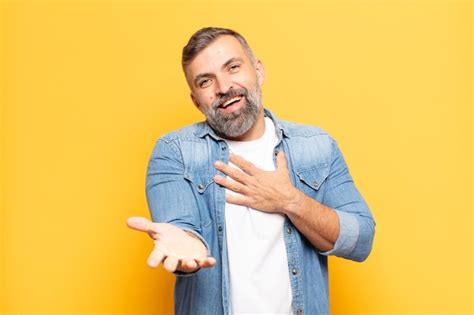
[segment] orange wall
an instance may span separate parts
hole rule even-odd
[[[378,225],[372,256],[362,264],[330,258],[331,314],[473,314],[472,301],[472,123],[471,2],[454,1],[285,1],[176,2],[142,1],[5,1],[1,9],[3,45],[2,144],[2,198],[0,259],[2,304],[0,310],[7,314],[162,314],[171,313],[173,277],[160,270],[149,269],[145,262],[152,245],[148,237],[126,229],[125,220],[130,215],[148,215],[144,191],[146,165],[155,139],[165,132],[203,118],[193,106],[180,67],[180,52],[190,35],[200,27],[214,25],[235,28],[246,37],[267,68],[263,102],[281,118],[318,125],[330,132],[339,142],[357,184],[370,205]]]

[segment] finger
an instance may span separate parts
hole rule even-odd
[[[147,263],[151,268],[155,268],[162,262],[165,255],[163,252],[156,248],[151,252],[151,253],[148,258]]]
[[[231,153],[229,157],[229,161],[230,161],[237,166],[248,175],[255,175],[261,169],[259,169],[254,165],[253,164],[242,157],[238,155]]]
[[[283,151],[279,151],[277,155],[277,169],[280,170],[280,169],[284,170],[288,170],[287,161],[285,155]]]
[[[197,259],[197,264],[198,262],[199,267],[206,268],[208,268],[214,266],[216,263],[216,259],[212,257],[204,257],[206,258]]]
[[[169,272],[174,272],[178,266],[179,260],[177,257],[173,256],[167,256],[169,257],[165,258],[163,265],[165,270]]]
[[[180,261],[179,268],[179,269],[186,272],[190,272],[195,270],[199,267],[197,262],[193,259],[183,259]]]
[[[218,160],[214,164],[215,167],[236,181],[237,181],[244,184],[248,181],[248,175],[243,172],[240,170],[230,166]]]
[[[194,270],[198,268],[199,267],[197,263],[194,259],[190,259],[190,260],[185,261],[184,265],[189,269]]]
[[[215,258],[211,257],[208,257],[201,266],[204,268],[206,268],[214,266],[216,263],[216,262]]]
[[[156,225],[152,222],[146,218],[142,217],[129,217],[127,220],[127,225],[131,228],[136,230],[151,233],[149,232],[158,233],[158,231]]]
[[[250,206],[248,197],[247,197],[240,195],[234,195],[227,193],[226,196],[226,202],[229,203],[237,205],[246,206]]]
[[[244,185],[234,180],[231,180],[219,175],[215,175],[217,176],[214,176],[214,181],[218,184],[224,186],[224,187],[233,191],[237,193],[245,194],[248,192],[248,188]]]

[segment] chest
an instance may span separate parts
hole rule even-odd
[[[289,173],[294,185],[303,192],[312,197],[319,200],[321,199],[320,193],[324,187],[325,180],[328,176],[330,172],[331,158],[331,143],[324,138],[314,137],[297,137],[283,140],[277,144],[272,144],[271,148],[266,148],[248,155],[247,158],[258,167],[268,170],[274,169],[275,161],[273,151],[283,150],[287,159]],[[180,151],[184,164],[184,173],[183,175],[200,194],[204,194],[209,186],[213,184],[213,178],[218,172],[212,164],[219,159],[225,163],[229,163],[228,158],[232,148],[224,141],[218,141],[209,138],[196,141],[180,141]]]

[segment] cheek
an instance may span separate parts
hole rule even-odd
[[[254,86],[258,83],[258,79],[255,73],[247,73],[246,75],[242,75],[242,76],[238,78],[238,82],[241,82],[241,85],[247,88],[248,89]]]
[[[201,103],[205,103],[213,99],[213,95],[210,93],[203,93],[201,90],[201,93],[196,93],[194,94],[196,99]]]
[[[200,105],[200,106],[209,107],[213,103],[215,99],[215,95],[209,94],[203,94],[196,96],[196,99]]]

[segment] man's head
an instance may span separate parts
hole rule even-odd
[[[221,28],[204,28],[195,33],[183,49],[182,62],[183,69],[190,89],[193,102],[206,117],[209,124],[217,133],[227,138],[238,138],[246,134],[251,128],[255,126],[259,119],[263,121],[262,108],[261,86],[264,79],[264,71],[262,63],[256,59],[252,51],[243,37],[234,31]]]

